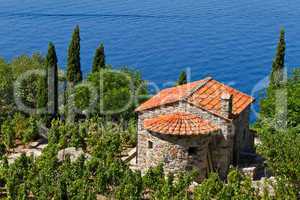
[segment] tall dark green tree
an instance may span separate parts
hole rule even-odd
[[[187,83],[187,76],[185,71],[182,71],[180,74],[179,78],[177,82],[177,85],[182,85]]]
[[[48,72],[48,112],[53,116],[51,117],[56,117],[58,113],[58,74],[57,57],[55,47],[50,41],[48,48],[48,53],[46,59],[46,64]]]
[[[101,69],[105,68],[105,55],[104,46],[102,43],[96,50],[94,57],[92,69],[92,72],[96,72],[100,70]]]
[[[38,77],[37,84],[37,98],[36,105],[37,103],[37,108],[42,109],[46,108],[47,106],[48,93],[47,90],[48,86],[47,81],[48,71],[47,73],[47,68],[44,68],[45,73]]]
[[[73,86],[79,82],[82,81],[82,76],[80,58],[80,30],[78,25],[77,25],[73,32],[72,39],[69,46],[68,52],[68,56],[67,75],[67,81]]]
[[[273,60],[271,77],[270,78],[270,82],[271,86],[273,86],[278,87],[283,80],[284,76],[284,71],[285,53],[286,46],[285,39],[285,32],[283,28],[280,33],[280,35],[279,42],[278,42],[276,55],[274,60]]]
[[[67,121],[72,122],[74,121],[76,116],[75,112],[74,101],[74,96],[73,92],[74,86],[78,83],[82,81],[82,76],[80,58],[80,30],[78,25],[77,25],[74,30],[72,37],[72,39],[69,46],[68,53],[68,58],[67,75],[66,80],[67,78],[69,88],[67,98],[67,103],[68,105],[66,106],[67,110],[66,109],[67,117]]]

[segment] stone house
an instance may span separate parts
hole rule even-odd
[[[188,170],[195,169],[199,171],[199,180],[205,178],[209,172],[214,171],[219,173],[221,177],[226,177],[229,166],[238,164],[240,153],[246,151],[251,151],[253,148],[254,138],[249,129],[249,118],[250,106],[254,102],[254,98],[215,80],[210,77],[204,79],[183,85],[165,89],[160,92],[139,106],[136,110],[138,114],[138,133],[137,156],[136,162],[138,169],[144,173],[151,167],[163,164],[166,173],[176,173]]]

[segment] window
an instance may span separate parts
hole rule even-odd
[[[153,142],[152,141],[148,141],[148,148],[151,149],[153,148]]]
[[[247,139],[246,138],[246,130],[244,128],[243,135],[243,140]]]
[[[197,151],[197,147],[189,147],[188,151],[188,155],[192,156],[190,155],[196,155]]]

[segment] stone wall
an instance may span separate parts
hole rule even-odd
[[[254,137],[249,128],[249,120],[250,106],[244,110],[239,116],[239,117],[234,120],[233,125],[234,123],[235,139],[235,150],[237,153],[244,152],[252,152],[254,147]],[[239,160],[239,158],[237,158],[237,163]]]
[[[207,158],[208,150],[208,145],[211,138],[207,136],[189,137],[185,137],[171,136],[148,132],[147,130],[143,130],[139,135],[138,156],[138,165],[143,174],[150,168],[148,167],[154,167],[160,164],[164,164],[164,170],[166,174],[171,173],[175,174],[181,172],[188,170],[195,169],[199,171],[200,173],[199,179],[202,180],[206,177],[208,170],[208,162]],[[149,142],[153,143],[152,144],[150,149]]]
[[[182,102],[184,103],[181,104],[184,104],[187,112],[192,113],[199,116],[204,119],[208,120],[217,125],[221,128],[221,134],[214,135],[211,139],[211,141],[209,145],[212,157],[213,166],[215,171],[219,173],[222,178],[225,178],[230,165],[233,161],[233,147],[234,137],[233,124],[229,121],[211,113],[195,106],[191,104]]]
[[[191,165],[198,166],[198,169],[202,171],[202,176],[206,175],[207,167],[207,154],[211,154],[213,168],[223,177],[226,177],[229,166],[233,162],[234,148],[234,140],[236,129],[240,136],[240,130],[244,129],[244,127],[248,127],[248,115],[249,111],[247,111],[241,115],[238,119],[232,122],[207,111],[197,107],[184,101],[169,105],[149,110],[139,113],[138,126],[138,132],[137,163],[142,172],[145,172],[148,168],[156,165],[162,162],[165,164],[165,171],[170,172],[178,171],[189,168]],[[160,134],[154,133],[150,133],[143,128],[143,120],[149,118],[159,115],[172,113],[174,112],[186,112],[194,114],[204,119],[208,120],[217,125],[221,128],[221,133],[215,134],[212,136],[199,138],[195,137],[191,138],[187,137],[185,138],[181,138],[173,136],[163,136]],[[194,158],[194,164],[192,164],[191,157],[187,157],[187,149],[191,146],[199,146],[199,151]],[[153,141],[153,149],[148,148],[148,141]]]

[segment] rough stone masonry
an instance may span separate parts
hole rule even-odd
[[[253,137],[249,129],[249,110],[253,99],[243,107],[241,107],[238,114],[236,110],[240,103],[239,100],[240,93],[234,92],[226,86],[220,85],[226,89],[219,87],[215,87],[219,95],[214,95],[209,101],[215,101],[218,106],[213,110],[208,109],[205,106],[201,107],[199,102],[194,102],[187,100],[189,98],[184,94],[193,95],[199,93],[207,87],[210,87],[206,90],[211,91],[210,81],[214,79],[206,79],[201,85],[197,84],[187,89],[182,86],[175,87],[172,91],[168,91],[170,94],[181,97],[170,103],[166,99],[166,95],[158,93],[151,99],[144,103],[148,108],[143,110],[143,104],[137,109],[138,115],[138,127],[137,164],[138,168],[144,173],[151,167],[163,164],[165,173],[173,173],[175,174],[189,170],[196,169],[199,173],[199,180],[203,180],[212,171],[218,172],[221,177],[226,177],[228,169],[231,164],[238,164],[240,151],[250,151],[253,147]],[[154,119],[166,115],[172,115],[172,113],[186,113],[197,116],[199,119],[212,124],[219,128],[216,130],[194,135],[183,135],[180,130],[187,130],[187,127],[195,128],[204,124],[199,125],[187,120],[181,120],[181,127],[178,127],[178,119],[167,120],[163,125],[158,119],[153,126],[157,132],[145,127],[145,120],[150,119]],[[174,129],[164,127],[158,129],[160,125],[166,127],[166,122],[170,124],[170,127],[174,126]],[[157,105],[158,98],[165,98]],[[175,88],[181,94],[174,92]],[[196,101],[207,101],[203,99]],[[151,104],[156,105],[151,108]],[[179,131],[174,132],[177,128]]]

